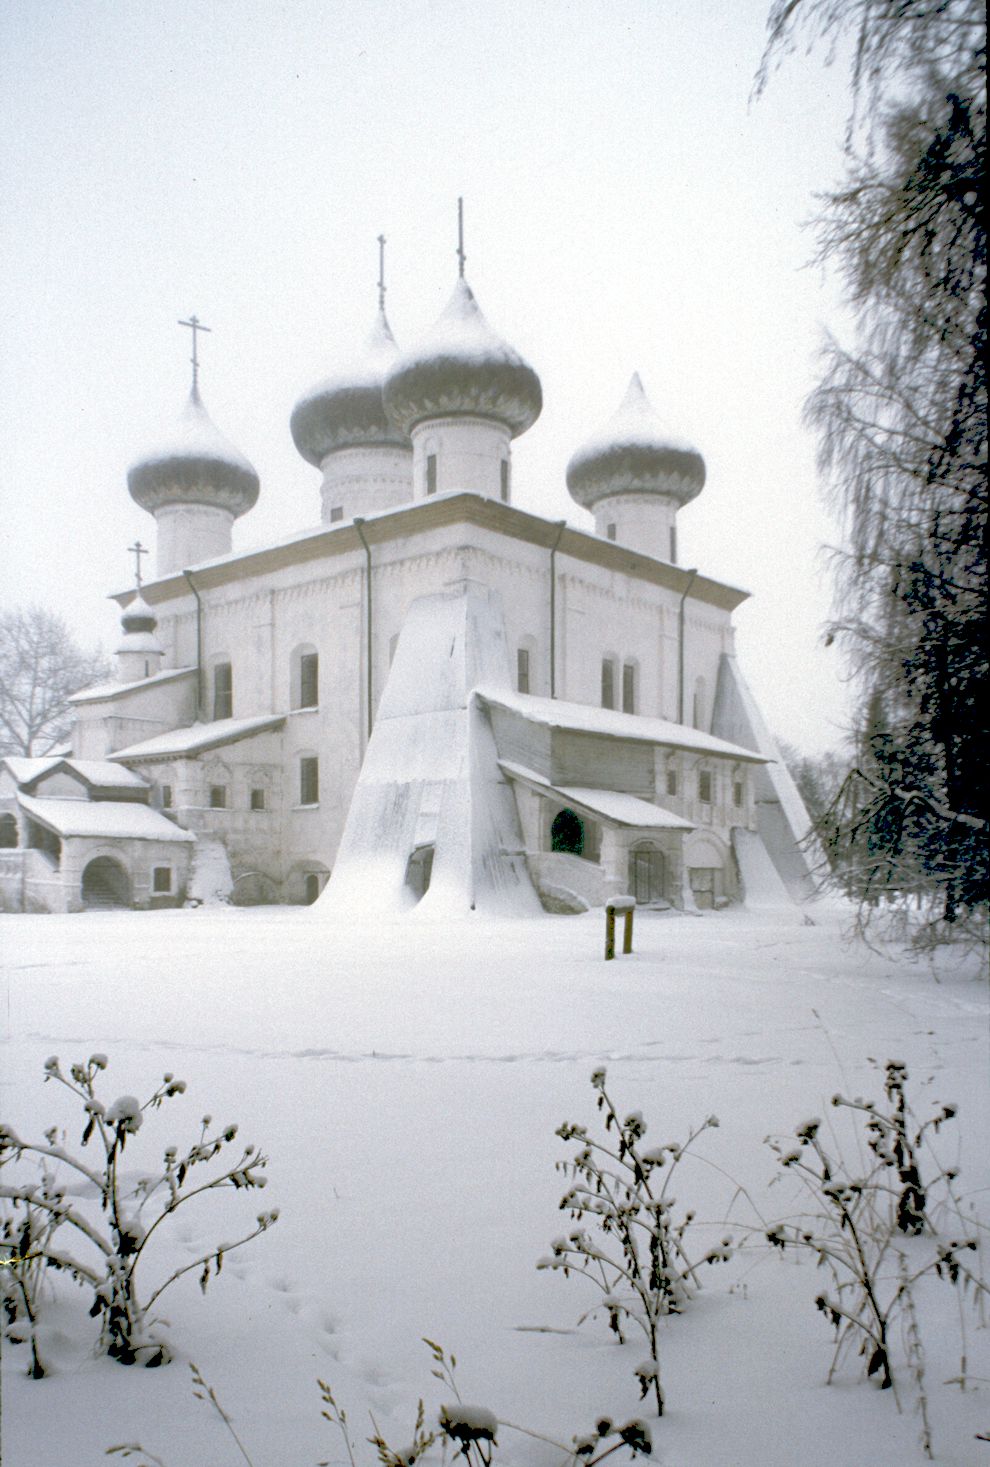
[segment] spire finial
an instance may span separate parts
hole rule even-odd
[[[132,546],[128,547],[128,552],[134,554],[135,560],[135,574],[136,586],[139,592],[142,584],[141,563],[141,557],[149,553],[138,539]]]
[[[458,197],[458,245],[457,254],[459,262],[459,277],[463,279],[465,272],[465,267],[466,255],[464,249],[464,228],[463,205],[463,197]]]
[[[384,271],[384,263],[386,238],[383,234],[378,236],[379,254],[379,265],[378,296],[379,310],[384,313],[385,305],[385,295],[386,289]]]
[[[197,333],[202,332],[210,333],[211,329],[200,322],[194,313],[188,320],[177,322],[182,326],[190,328],[192,332],[192,351],[191,362],[193,370],[192,379],[192,391],[194,396],[198,395],[198,375],[199,367]]]

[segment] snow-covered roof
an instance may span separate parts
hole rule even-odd
[[[767,763],[768,759],[757,753],[682,724],[561,700],[537,697],[504,689],[488,689],[481,687],[474,691],[486,704],[505,708],[531,721],[558,728],[622,739],[646,742],[698,753],[716,755],[740,762]]]
[[[195,841],[195,836],[191,832],[181,829],[161,814],[139,802],[92,801],[69,799],[42,798],[21,794],[18,803],[30,817],[65,838],[78,837],[93,837],[184,842]]]
[[[68,701],[73,704],[104,701],[108,699],[115,698],[176,679],[195,675],[196,671],[195,667],[185,667],[165,670],[145,678],[128,682],[110,681],[84,689],[70,696]]]
[[[662,494],[683,504],[700,493],[705,481],[705,463],[696,449],[666,431],[647,397],[638,373],[633,375],[623,400],[615,414],[574,453],[567,467],[566,482],[573,499],[585,508],[592,508],[599,500],[611,494],[632,492]]]
[[[537,374],[521,355],[493,330],[482,313],[466,280],[460,277],[444,311],[429,332],[413,348],[400,355],[385,381],[385,402],[388,412],[406,431],[425,419],[453,414],[479,415],[504,423],[514,437],[534,424],[542,408],[542,392]]]
[[[383,309],[380,309],[362,354],[327,377],[300,398],[291,415],[290,430],[297,449],[307,461],[319,468],[328,453],[339,448],[383,443],[410,448],[409,436],[389,420],[383,403],[383,383],[399,352]]]
[[[587,787],[556,786],[535,772],[509,761],[499,761],[500,768],[511,778],[518,780],[544,794],[553,794],[565,804],[576,806],[602,818],[608,823],[641,828],[688,831],[696,828],[692,823],[664,808],[627,793]]]
[[[6,756],[3,760],[3,764],[9,771],[18,785],[25,785],[61,762],[61,756],[57,755],[48,756]]]
[[[218,720],[210,723],[198,723],[158,735],[115,752],[112,757],[114,761],[132,760],[137,761],[154,758],[196,754],[223,745],[232,743],[254,734],[281,727],[285,720],[285,715],[265,715],[251,718]]]

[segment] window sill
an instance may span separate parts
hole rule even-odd
[[[302,714],[310,714],[319,712],[319,705],[309,705],[302,707],[296,707],[289,710],[291,716]]]
[[[319,810],[319,802],[307,804],[298,804],[291,807],[293,812],[302,812],[315,810]]]

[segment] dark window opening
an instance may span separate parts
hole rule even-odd
[[[300,658],[299,671],[299,708],[314,708],[318,706],[318,670],[319,658],[317,653],[303,653]]]
[[[215,664],[213,679],[213,720],[219,720],[231,718],[233,714],[232,693],[232,665],[228,662]]]
[[[677,564],[677,535],[676,526],[672,525],[670,528],[669,538],[670,550],[670,560],[672,564]]]
[[[332,506],[330,512],[330,523],[337,523],[342,521],[344,514],[343,506]]]
[[[154,894],[166,894],[172,892],[172,868],[159,866],[153,868],[152,877],[152,889]]]
[[[412,892],[416,900],[420,900],[429,888],[431,880],[435,849],[432,844],[416,848],[409,857],[405,878],[405,882]]]
[[[266,808],[266,790],[263,788],[252,788],[250,794],[250,809],[253,811],[264,811]]]
[[[33,821],[29,821],[27,832],[27,847],[40,851],[51,859],[57,866],[60,862],[62,846],[60,837],[55,833]]]
[[[227,806],[227,789],[226,785],[218,785],[210,785],[209,798],[209,807],[215,809],[225,809]]]
[[[163,809],[171,809],[173,806],[173,788],[171,784],[163,784],[161,787],[161,805]]]
[[[626,663],[623,668],[622,683],[622,708],[625,713],[635,713],[635,676],[636,670],[634,664]]]
[[[733,786],[733,805],[738,808],[743,805],[744,789],[741,781],[734,781]]]
[[[81,893],[84,906],[100,908],[121,908],[131,906],[130,880],[126,871],[120,863],[109,857],[99,857],[89,862],[82,874]]]
[[[712,774],[708,771],[699,771],[698,780],[698,788],[699,798],[702,803],[712,803]]]
[[[315,903],[321,892],[321,875],[315,872],[305,873],[304,886],[304,902],[308,905]]]
[[[612,660],[607,658],[602,661],[601,676],[601,707],[608,709],[615,709],[614,665]]]
[[[317,756],[303,756],[299,762],[300,784],[300,804],[305,806],[316,805],[319,801],[319,761]]]
[[[6,813],[0,816],[0,849],[15,849],[18,845],[18,828],[16,819],[12,814]]]
[[[435,494],[437,490],[437,458],[436,454],[429,454],[426,458],[426,494],[431,495]]]
[[[530,657],[529,650],[525,648],[518,648],[517,653],[517,691],[526,694],[530,693]]]
[[[666,775],[666,792],[668,796],[676,796],[678,792],[678,782],[677,771],[674,769],[668,769]]]
[[[509,502],[509,464],[507,460],[503,459],[500,463],[500,489],[502,502]]]
[[[556,815],[551,826],[551,851],[582,856],[585,849],[585,832],[583,822],[572,810],[565,808]]]
[[[609,523],[606,527],[606,533],[608,540],[615,541],[616,537],[617,527],[615,523]]]

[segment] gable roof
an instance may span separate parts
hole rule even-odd
[[[117,698],[180,678],[196,676],[196,667],[168,669],[147,677],[128,682],[110,681],[83,689],[69,697],[68,703],[75,704],[104,701]]]
[[[542,795],[554,795],[564,804],[601,819],[605,824],[656,830],[662,829],[686,832],[696,828],[694,824],[665,808],[628,793],[586,787],[556,786],[536,772],[511,762],[499,760],[499,766],[510,779],[517,780]]]
[[[285,721],[285,715],[265,715],[242,719],[227,719],[206,723],[198,723],[158,735],[115,752],[111,757],[113,761],[133,760],[138,762],[150,759],[194,756],[199,753],[236,742],[252,735],[281,727]]]
[[[29,793],[45,778],[57,772],[64,772],[78,777],[89,790],[116,789],[146,790],[148,784],[141,776],[108,760],[79,760],[68,757],[54,756],[35,758],[9,756],[3,761],[21,789]]]

